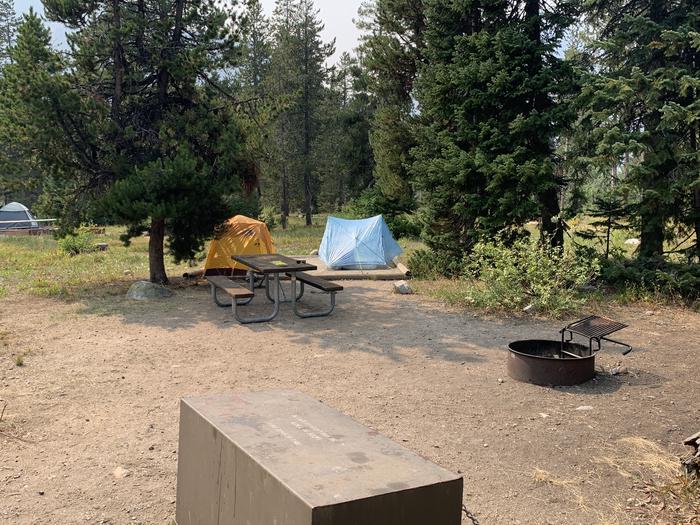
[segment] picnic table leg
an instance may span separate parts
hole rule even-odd
[[[279,276],[273,275],[274,288],[274,306],[271,314],[263,316],[252,317],[246,318],[242,318],[239,314],[237,307],[238,306],[236,301],[232,301],[232,306],[234,317],[242,324],[248,324],[272,321],[279,313],[280,306],[279,295]],[[266,279],[266,289],[269,288],[270,279]]]
[[[294,300],[299,300],[304,294],[305,289],[304,288],[304,283],[301,283],[299,295],[296,295],[295,289],[296,288],[292,287],[292,294],[296,296],[289,301],[285,300],[281,302],[294,302]],[[266,288],[266,296],[270,302],[274,302],[274,300],[271,296],[268,285]],[[265,276],[266,282],[267,284],[269,280],[269,274]],[[277,279],[280,279],[279,274]],[[281,281],[279,285],[281,288]]]
[[[310,312],[302,312],[298,309],[297,302],[298,298],[296,296],[296,276],[293,272],[291,275],[292,287],[292,299],[294,312],[298,317],[303,318],[321,317],[329,315],[333,312],[335,305],[336,292],[330,292],[330,306],[327,310]],[[304,283],[301,283],[302,287],[302,295],[303,293],[303,287]]]

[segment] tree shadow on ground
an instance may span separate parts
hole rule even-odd
[[[416,296],[392,295],[389,283],[368,282],[344,282],[345,290],[338,294],[338,306],[330,317],[302,319],[295,316],[289,303],[282,304],[280,315],[270,323],[242,325],[236,322],[230,309],[217,307],[213,302],[207,284],[178,286],[174,297],[156,302],[140,302],[128,300],[122,296],[93,297],[83,301],[77,313],[120,317],[125,324],[136,324],[157,327],[170,331],[184,330],[201,324],[210,325],[212,330],[222,330],[234,339],[242,330],[259,334],[283,330],[290,342],[300,346],[313,346],[341,353],[359,351],[383,356],[399,362],[413,351],[427,358],[458,363],[476,363],[493,356],[504,357],[508,341],[529,335],[533,336],[547,330],[549,323],[532,320],[504,319],[487,319],[448,311],[436,304]],[[329,296],[307,288],[303,301],[304,306],[311,309],[327,307]],[[272,307],[259,289],[252,305],[241,308],[243,315],[259,315]]]

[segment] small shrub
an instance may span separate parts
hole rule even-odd
[[[266,224],[269,230],[271,231],[277,226],[278,222],[278,212],[275,207],[267,206],[262,209],[258,216],[258,219]]]
[[[647,259],[627,260],[620,258],[604,262],[601,273],[601,281],[616,290],[619,294],[632,300],[636,299],[647,300],[680,299],[690,302],[700,300],[700,265],[671,263],[662,259]]]
[[[596,278],[600,270],[599,264],[596,258],[584,258],[568,252],[526,239],[519,239],[510,246],[499,243],[477,243],[469,259],[467,276],[479,280],[479,284],[470,289],[470,300],[475,306],[508,310],[520,310],[532,303],[538,311],[557,318],[567,311],[580,307],[584,301],[580,292],[580,287]]]
[[[403,213],[392,217],[386,217],[387,224],[395,238],[418,238],[421,232],[421,226],[417,217],[415,214]]]
[[[88,253],[96,251],[95,238],[93,234],[88,231],[82,230],[78,230],[78,231],[59,240],[58,243],[59,248],[68,254],[72,256],[78,255],[84,253]]]
[[[20,353],[18,353],[15,357],[15,364],[17,367],[21,367],[24,366],[24,354]]]
[[[409,257],[407,263],[413,277],[420,279],[436,279],[442,277],[451,277],[459,275],[462,271],[463,263],[462,259],[446,252],[437,252],[432,250],[420,249],[412,253]]]

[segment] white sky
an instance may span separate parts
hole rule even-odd
[[[320,17],[323,21],[325,25],[323,36],[325,43],[336,37],[336,54],[334,58],[336,59],[345,51],[351,51],[357,46],[358,42],[359,32],[354,24],[353,19],[357,18],[357,12],[363,0],[315,0],[315,4],[320,12]],[[260,0],[267,14],[270,15],[274,9],[275,0]]]
[[[326,26],[323,35],[326,42],[336,37],[336,53],[334,61],[345,51],[350,51],[355,48],[358,42],[359,33],[352,20],[357,18],[357,12],[362,0],[315,0],[315,4],[320,11],[320,16]],[[43,12],[41,0],[14,0],[16,12],[23,13],[31,6],[39,12]],[[64,29],[58,25],[50,24],[55,44],[62,44],[64,40]],[[272,13],[276,0],[261,0],[268,15]]]

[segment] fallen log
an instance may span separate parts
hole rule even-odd
[[[190,272],[183,273],[183,278],[188,279],[196,279],[200,277],[204,276],[204,274],[205,270],[201,269],[199,270],[194,270]]]
[[[694,450],[694,455],[683,461],[683,465],[687,474],[691,475],[700,476],[700,431],[692,436],[684,440],[684,445],[692,447]]]

